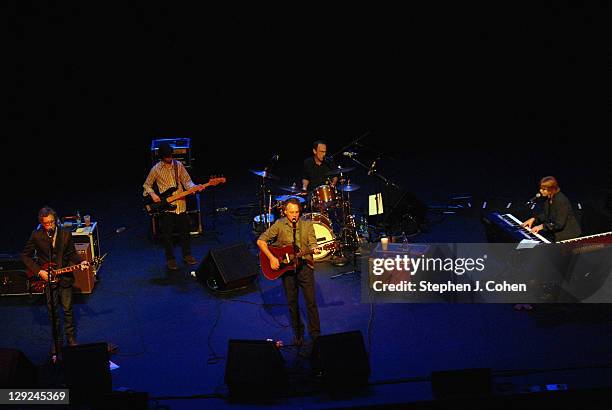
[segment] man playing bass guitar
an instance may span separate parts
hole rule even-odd
[[[182,163],[173,159],[173,148],[166,143],[159,146],[159,153],[160,161],[152,167],[143,185],[144,189],[143,197],[150,196],[153,202],[160,203],[163,199],[152,189],[155,183],[160,193],[176,187],[176,192],[181,192],[196,187],[187,171]],[[171,270],[179,270],[173,250],[172,236],[175,226],[179,234],[179,243],[182,249],[183,260],[189,265],[197,265],[198,261],[192,256],[189,232],[190,228],[190,221],[186,209],[186,200],[182,198],[173,202],[171,207],[160,214],[161,234],[165,252],[167,268]]]
[[[299,315],[298,294],[298,288],[302,288],[306,305],[308,324],[308,331],[313,341],[320,335],[320,322],[315,293],[314,266],[312,255],[307,252],[304,256],[297,261],[296,269],[286,271],[281,277],[288,304],[291,323],[294,334],[293,344],[298,346],[303,343],[304,327]],[[297,199],[289,198],[284,205],[284,218],[279,219],[258,238],[257,245],[269,260],[272,269],[276,270],[280,269],[280,261],[269,249],[268,242],[274,241],[273,246],[282,247],[293,244],[296,248],[294,253],[298,254],[299,250],[316,248],[317,242],[312,222],[300,219],[301,205]]]

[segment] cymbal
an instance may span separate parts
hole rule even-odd
[[[357,190],[360,189],[360,186],[356,184],[348,183],[347,184],[337,185],[337,189],[344,192],[352,192]]]
[[[285,191],[295,194],[300,195],[307,195],[307,192],[302,190],[301,187],[293,186],[279,186],[278,188]]]
[[[272,179],[279,180],[280,178],[270,173],[269,171],[265,170],[260,171],[254,170],[248,170],[252,173],[258,176],[263,177],[268,179]]]
[[[274,199],[278,201],[282,201],[283,202],[291,198],[297,199],[300,203],[304,203],[305,202],[305,198],[295,195],[282,195],[280,196],[276,196]]]
[[[347,167],[341,168],[343,167],[339,167],[337,168],[336,168],[332,171],[327,172],[325,175],[330,176],[336,175],[340,173],[346,173],[354,170],[356,168],[354,167]]]

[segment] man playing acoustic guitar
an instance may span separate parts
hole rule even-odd
[[[293,344],[299,346],[303,343],[304,327],[299,315],[298,294],[298,288],[301,287],[304,295],[308,321],[308,331],[313,341],[320,335],[320,323],[315,294],[314,265],[312,256],[308,251],[306,254],[294,262],[296,265],[294,270],[287,270],[282,276],[283,286],[288,304],[291,323],[294,334]],[[294,249],[295,254],[301,251],[316,248],[317,242],[312,222],[300,219],[301,205],[297,199],[289,198],[284,205],[284,218],[278,220],[258,238],[257,244],[261,251],[269,259],[271,270],[278,270],[282,262],[269,250],[268,241],[274,241],[273,246],[278,247],[283,247],[294,244],[298,249]],[[314,249],[315,254],[321,250]]]
[[[80,268],[85,269],[89,268],[89,262],[83,260],[76,251],[70,231],[59,228],[56,223],[57,216],[54,210],[48,207],[43,207],[39,212],[38,216],[41,228],[33,231],[21,254],[21,258],[28,269],[28,275],[31,280],[38,279],[48,282],[49,272],[49,263],[56,269],[63,268],[71,264],[76,265],[80,264]],[[74,276],[70,271],[57,277],[57,282],[50,287],[45,287],[49,314],[53,328],[53,334],[55,338],[51,355],[55,355],[62,345],[62,338],[60,330],[60,323],[57,306],[61,303],[64,313],[64,330],[68,345],[73,346],[77,344],[75,337],[75,327],[73,319],[73,307],[72,286],[75,280]],[[32,258],[36,253],[37,261]]]

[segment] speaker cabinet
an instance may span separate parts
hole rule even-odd
[[[74,271],[75,282],[73,286],[73,293],[83,293],[87,294],[92,293],[95,285],[95,277],[92,265],[91,266],[87,269],[78,269]],[[93,264],[90,243],[75,243],[75,248],[78,254],[85,260]]]
[[[68,346],[63,349],[63,355],[66,385],[70,388],[71,402],[73,398],[79,402],[85,402],[101,397],[112,392],[112,380],[109,365],[109,356],[107,348],[107,343],[93,343],[74,346]]]
[[[200,193],[195,193],[194,195],[190,195],[185,198],[187,207],[186,213],[189,218],[189,234],[192,236],[199,235],[203,233],[204,228],[201,209]],[[154,216],[150,217],[151,225],[151,235],[153,240],[157,241],[161,239],[161,218]],[[175,227],[173,234],[174,237],[178,237],[178,232]]]
[[[230,340],[228,346],[228,357],[225,372],[225,379],[231,398],[250,399],[256,399],[277,397],[288,388],[288,378],[284,368],[284,361],[280,352],[276,347],[273,341],[255,340]]]
[[[197,278],[208,286],[212,291],[226,291],[233,290],[247,286],[257,277],[259,270],[256,263],[254,255],[249,252],[245,243],[241,243],[230,245],[225,247],[210,251],[204,259],[196,272]]]
[[[38,375],[36,367],[30,361],[21,351],[14,349],[6,349],[0,348],[0,388],[17,388],[24,389],[28,388],[32,389],[37,387],[37,381]]]
[[[370,373],[369,362],[362,335],[360,331],[352,331],[328,335],[322,335],[318,337],[313,348],[312,361],[313,368],[320,376],[325,389],[332,392],[337,391],[358,390],[367,386]]]
[[[11,295],[24,295],[29,294],[29,283],[26,272],[27,270],[25,266],[18,255],[8,255],[2,254],[0,257],[0,295],[4,296]]]

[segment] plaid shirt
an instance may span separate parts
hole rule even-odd
[[[152,184],[156,184],[160,194],[168,189],[178,186],[176,193],[182,192],[195,186],[183,164],[180,161],[174,160],[172,164],[168,164],[162,161],[153,166],[143,185],[144,188],[143,197],[155,192]],[[172,202],[176,205],[176,209],[171,211],[178,214],[186,211],[186,201],[184,198]],[[175,180],[175,170],[173,164],[176,164],[179,182]]]

